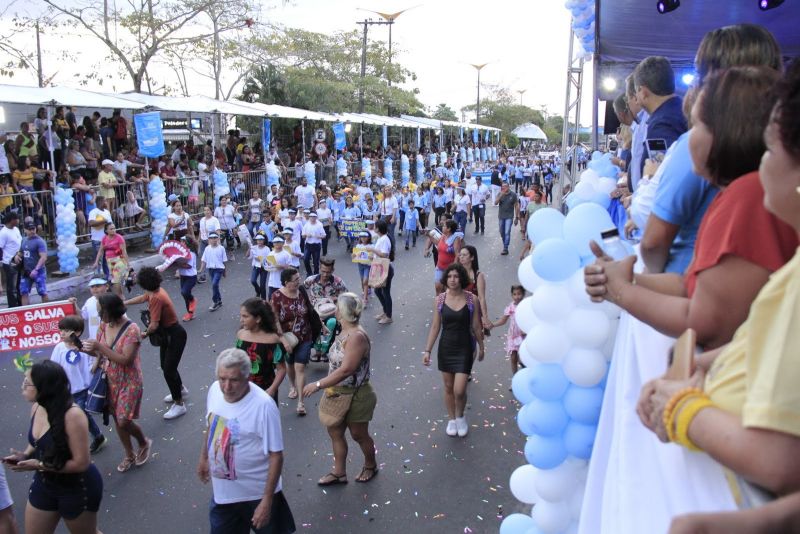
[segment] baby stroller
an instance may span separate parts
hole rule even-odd
[[[322,321],[323,327],[319,337],[314,343],[312,347],[311,361],[318,362],[322,361],[327,363],[328,359],[327,355],[334,340],[341,330],[341,326],[335,318],[335,305],[330,299],[322,299],[317,301],[315,308]]]

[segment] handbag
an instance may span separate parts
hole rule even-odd
[[[304,286],[301,285],[300,291],[305,301],[308,311],[309,309],[310,324],[312,335],[312,341],[316,341],[318,339],[323,327],[322,321],[316,309],[312,306],[307,292]]]
[[[391,263],[389,259],[376,256],[373,259],[370,266],[368,282],[369,287],[376,288],[380,288],[386,285],[388,277],[390,265]]]
[[[147,335],[147,337],[152,346],[159,347],[166,345],[168,341],[166,333],[159,327],[158,329]],[[150,312],[147,308],[140,311],[140,314],[142,322],[147,329],[151,321]]]
[[[104,413],[108,404],[108,384],[106,372],[102,367],[99,366],[94,372],[87,390],[87,397],[85,405],[86,411],[91,413],[100,414]],[[132,323],[129,321],[120,329],[110,347],[112,350],[118,341]]]
[[[327,388],[319,404],[319,419],[322,424],[327,427],[339,426],[344,420],[349,410],[358,387],[351,393],[338,393],[333,391],[333,388]]]

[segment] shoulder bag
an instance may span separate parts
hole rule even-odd
[[[320,401],[318,413],[320,422],[327,427],[335,427],[341,425],[344,421],[349,411],[354,398],[358,391],[364,383],[362,380],[362,383],[357,385],[352,392],[341,392],[332,387],[326,388]]]
[[[108,384],[106,372],[99,364],[92,376],[87,392],[87,397],[85,407],[87,412],[98,414],[103,414],[108,404]],[[128,321],[120,330],[110,346],[112,350],[118,341],[131,325],[131,321]]]

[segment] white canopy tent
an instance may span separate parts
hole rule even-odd
[[[547,137],[540,127],[532,123],[526,123],[515,128],[512,132],[515,135],[520,139],[547,140]]]

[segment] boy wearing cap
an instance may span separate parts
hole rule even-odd
[[[297,219],[297,211],[293,208],[288,209],[289,216],[289,220],[284,226],[284,230],[291,229],[293,233],[293,235],[299,239],[302,233],[303,226],[303,222]]]
[[[321,256],[322,242],[326,237],[326,233],[323,225],[318,220],[317,212],[308,213],[309,221],[303,226],[302,235],[305,239],[304,258],[304,265],[308,276],[319,274],[320,256]]]
[[[42,302],[47,302],[46,273],[45,264],[47,260],[47,247],[44,239],[37,235],[36,225],[32,219],[27,219],[24,224],[26,237],[22,241],[21,249],[22,253],[22,274],[20,280],[20,299],[23,306],[30,304],[29,296],[34,283]]]
[[[107,280],[100,278],[94,278],[89,281],[89,289],[92,296],[86,301],[81,309],[81,315],[87,325],[88,331],[89,339],[96,339],[96,334],[101,322],[101,319],[99,314],[97,298],[101,295],[108,292],[109,288]],[[74,303],[75,299],[70,299]]]
[[[304,257],[298,240],[294,239],[294,232],[289,228],[287,228],[282,231],[282,235],[284,240],[284,250],[290,255],[290,266],[297,268],[299,271],[300,263],[300,259]]]
[[[267,254],[265,264],[266,271],[269,273],[268,278],[268,298],[270,298],[274,292],[282,287],[281,278],[281,272],[285,269],[291,267],[291,256],[285,249],[284,239],[277,235],[272,241],[273,247],[272,251]]]
[[[215,232],[209,233],[209,243],[203,253],[201,260],[201,265],[198,274],[203,272],[207,267],[212,283],[212,304],[208,310],[213,312],[222,307],[222,300],[219,288],[220,280],[225,274],[225,262],[228,260],[225,248],[219,245],[219,234]]]
[[[266,240],[264,235],[259,233],[254,236],[255,243],[251,244],[248,251],[247,256],[251,261],[251,273],[250,282],[255,290],[256,296],[266,300],[267,297],[267,278],[268,272],[266,269],[266,259],[271,250],[265,244]]]

